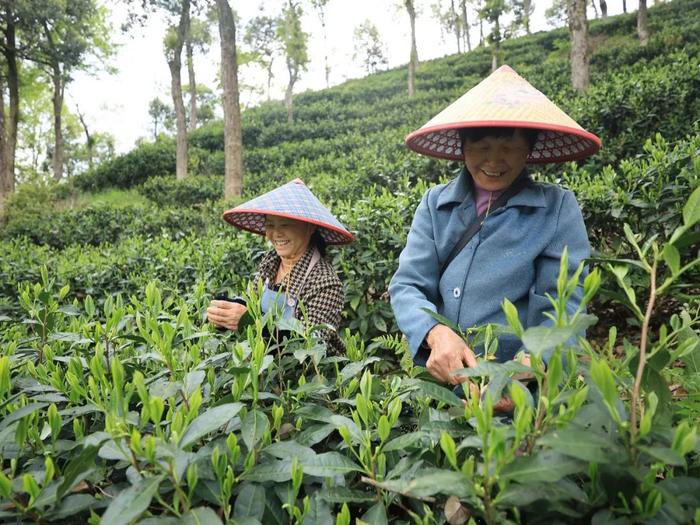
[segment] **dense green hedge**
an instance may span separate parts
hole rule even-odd
[[[224,182],[222,176],[196,176],[179,180],[169,177],[152,177],[136,188],[139,192],[159,206],[171,206],[176,207],[189,206],[223,198]]]
[[[169,139],[161,139],[157,142],[141,144],[128,153],[117,157],[113,160],[101,164],[90,171],[76,177],[75,184],[82,189],[92,191],[99,191],[111,186],[121,188],[130,188],[142,183],[149,178],[155,176],[171,175],[175,173],[175,143]]]
[[[37,244],[43,244],[60,249],[73,245],[98,245],[115,242],[131,236],[164,237],[171,239],[180,239],[193,233],[205,231],[211,219],[197,210],[176,207],[160,210],[154,206],[149,208],[103,205],[94,205],[82,209],[38,217],[24,216],[12,220],[0,233],[0,237],[16,237],[23,236]]]

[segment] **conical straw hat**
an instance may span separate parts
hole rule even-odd
[[[311,192],[301,179],[296,179],[288,183],[225,212],[222,217],[233,226],[261,235],[265,235],[265,216],[270,215],[289,218],[317,225],[318,231],[327,244],[346,244],[353,241],[353,236]]]
[[[474,127],[521,127],[541,130],[527,162],[534,163],[559,162],[581,159],[591,155],[600,149],[601,141],[596,135],[585,130],[544,95],[508,66],[503,65],[420,128],[407,136],[406,143],[409,148],[426,155],[453,160],[462,160],[463,156],[458,129]]]

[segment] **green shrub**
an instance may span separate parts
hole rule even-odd
[[[24,216],[9,223],[0,233],[3,238],[25,237],[35,243],[61,249],[71,245],[100,245],[104,243],[114,243],[121,239],[134,235],[148,237],[165,237],[171,239],[179,239],[196,232],[202,233],[206,231],[208,226],[220,219],[204,215],[199,211],[187,208],[169,208],[162,210],[151,208],[130,207],[103,205],[96,205],[77,210],[38,216]]]
[[[96,192],[108,187],[116,187],[125,189],[133,187],[142,183],[150,177],[167,175],[175,173],[175,146],[174,141],[167,139],[152,143],[141,144],[128,153],[102,164],[87,172],[76,177],[75,182],[78,187],[84,190]]]
[[[223,177],[217,176],[190,176],[181,180],[177,180],[171,177],[154,177],[149,179],[137,188],[139,192],[159,206],[189,206],[219,199],[223,196]]]

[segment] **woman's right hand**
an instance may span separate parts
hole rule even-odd
[[[218,327],[225,328],[231,330],[237,330],[241,317],[247,312],[247,307],[238,303],[224,300],[212,300],[207,310],[207,317],[209,322]]]
[[[458,369],[476,367],[477,363],[475,355],[460,336],[447,326],[439,324],[431,328],[425,340],[431,350],[426,365],[427,370],[436,378],[443,382],[454,385],[469,381],[466,376],[455,375],[454,371]],[[478,388],[472,383],[469,387],[478,394]]]

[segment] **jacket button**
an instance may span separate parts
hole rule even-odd
[[[453,289],[453,295],[455,298],[459,298],[461,294],[460,288],[457,287]]]

